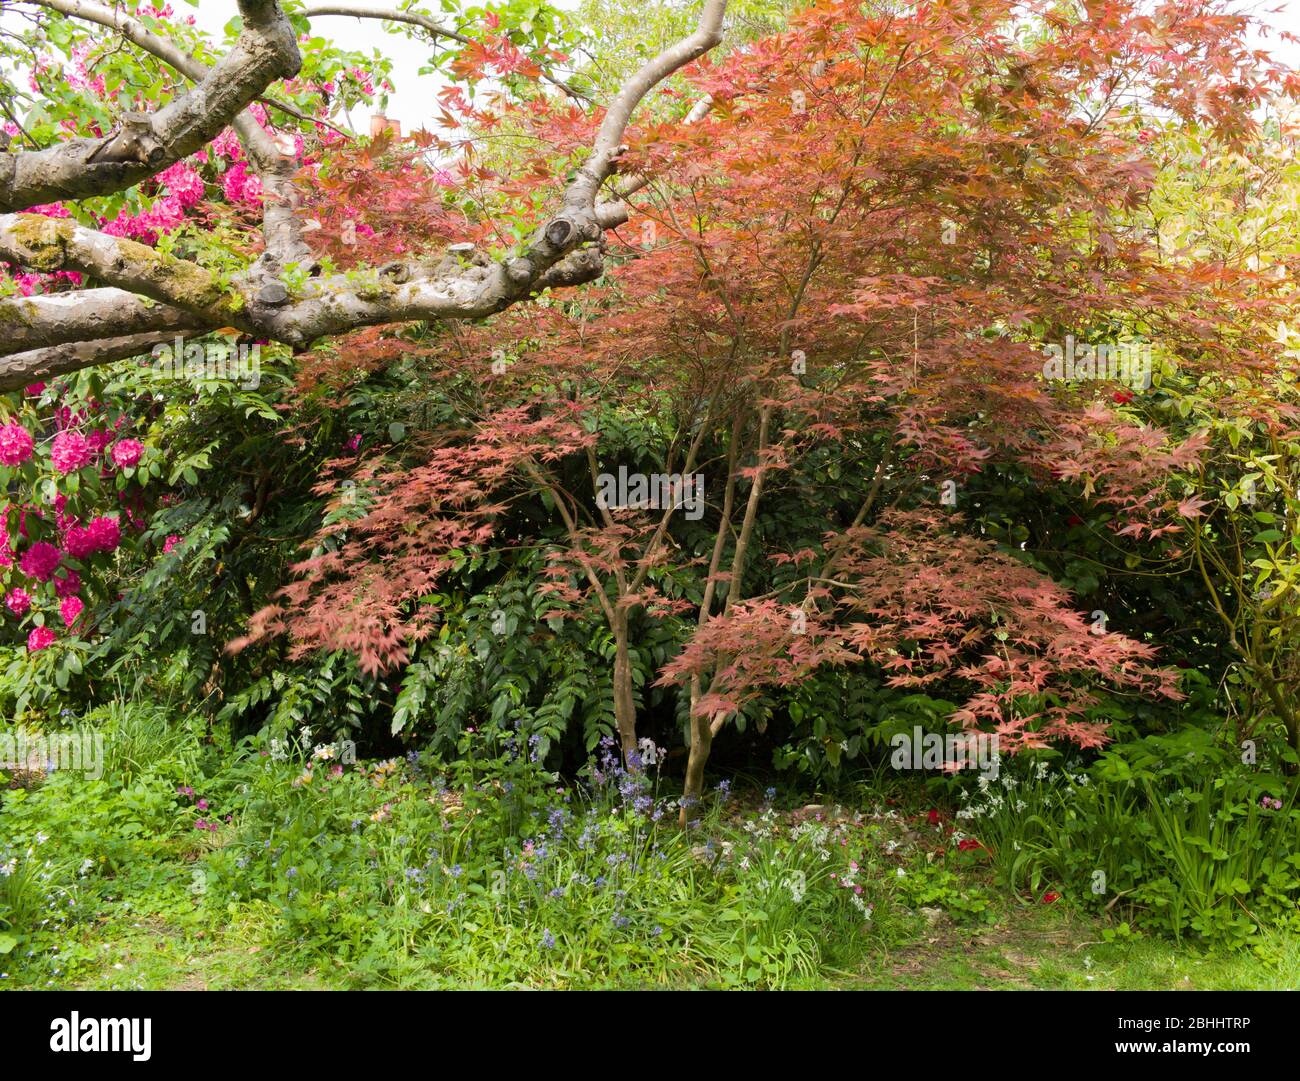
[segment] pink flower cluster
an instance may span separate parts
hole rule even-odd
[[[143,454],[144,448],[143,444],[133,439],[124,439],[119,441],[113,446],[112,457],[115,464],[121,468],[133,467],[139,462]]]
[[[51,449],[51,459],[57,472],[65,475],[79,470],[92,463],[95,451],[90,442],[78,431],[66,430],[55,436]]]
[[[160,185],[167,189],[169,194],[177,199],[182,208],[188,209],[201,202],[205,194],[204,181],[195,169],[183,161],[176,163],[158,175],[157,179]]]
[[[230,166],[221,177],[222,190],[228,202],[234,203],[259,204],[261,199],[262,191],[261,181],[256,175],[249,173],[245,162],[239,161]]]
[[[11,467],[19,465],[28,460],[32,455],[34,444],[32,437],[21,424],[11,422],[0,428],[0,464]]]
[[[68,596],[61,601],[59,608],[65,627],[71,627],[74,622],[84,609],[84,603],[78,596]]]
[[[29,633],[27,645],[29,652],[36,652],[44,649],[56,642],[56,634],[48,628],[43,626],[37,626]]]
[[[116,549],[121,541],[121,528],[117,518],[102,516],[91,520],[86,526],[71,526],[66,532],[64,541],[68,554],[75,559],[83,559],[98,552],[110,552]]]
[[[43,583],[49,582],[62,559],[62,554],[58,548],[46,542],[36,542],[19,559],[19,569],[27,576]]]

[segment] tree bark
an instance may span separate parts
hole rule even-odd
[[[637,748],[636,723],[636,708],[632,665],[628,642],[630,614],[625,607],[616,610],[615,618],[612,622],[612,631],[615,641],[615,660],[613,674],[613,684],[615,716],[622,754],[626,764]]]

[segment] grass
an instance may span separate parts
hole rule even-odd
[[[1130,929],[1123,914],[1084,910],[1065,886],[1009,882],[1003,865],[916,790],[871,787],[846,806],[781,807],[768,797],[710,794],[690,831],[679,831],[644,773],[621,773],[608,752],[587,787],[558,788],[552,776],[537,784],[525,760],[501,758],[493,773],[464,779],[401,760],[344,767],[321,749],[295,762],[161,740],[128,712],[107,719],[121,738],[117,767],[100,780],[62,771],[4,795],[0,828],[0,987],[88,989],[280,989],[498,987],[744,987],[878,989],[1300,989],[1300,934],[1271,931],[1235,949],[1209,949]]]
[[[792,972],[785,985],[797,989],[916,990],[1013,990],[1036,989],[1105,990],[1300,989],[1300,936],[1273,934],[1252,950],[1211,951],[1129,932],[1061,901],[1046,905],[996,892],[992,867],[975,861],[924,874],[917,853],[905,854],[924,825],[902,817],[878,819],[882,844],[895,843],[913,882],[900,894],[893,864],[879,866],[872,894],[878,898],[876,916],[853,965]],[[93,990],[342,989],[360,987],[500,986],[487,968],[475,972],[449,958],[445,942],[401,949],[380,980],[355,959],[287,947],[276,907],[265,901],[240,902],[220,918],[190,889],[197,854],[172,845],[149,868],[137,867],[99,900],[94,917],[73,925],[62,949],[71,978],[47,977],[43,986]],[[578,949],[570,964],[549,965],[530,986],[646,986],[625,970],[606,970],[604,957]],[[719,985],[707,972],[665,965],[667,972],[652,985],[689,988]],[[529,932],[504,917],[498,925],[474,928],[509,953],[513,938]]]
[[[914,936],[879,946],[858,971],[827,974],[791,984],[802,989],[901,990],[1300,990],[1300,937],[1277,938],[1263,948],[1275,955],[1268,960],[1248,951],[1204,952],[1158,939],[1103,942],[1106,924],[1058,905],[1037,908],[1009,905],[994,922],[974,929],[945,921],[937,927],[922,919],[911,926]],[[297,964],[277,948],[270,931],[272,914],[252,905],[227,925],[199,924],[172,916],[143,914],[131,921],[106,920],[85,930],[83,943],[95,957],[68,987],[90,990],[342,989],[355,986],[354,973],[343,963]],[[679,986],[703,986],[687,978]]]

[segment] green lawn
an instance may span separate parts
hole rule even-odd
[[[989,923],[959,924],[942,915],[893,922],[860,971],[836,973],[832,978],[795,986],[875,990],[1009,990],[1032,989],[1115,990],[1300,990],[1300,937],[1273,937],[1254,951],[1210,952],[1152,937],[1131,937],[1108,942],[1102,939],[1108,925],[1059,904],[1032,906],[1011,902],[1000,909]],[[215,926],[179,889],[156,911],[137,911],[141,898],[83,929],[73,948],[80,961],[73,982],[54,985],[79,989],[343,989],[367,982],[340,963],[301,964],[270,938],[274,914],[258,905],[246,906],[231,922]],[[423,977],[417,969],[402,986],[446,986],[445,975]],[[599,974],[591,971],[582,982],[599,986]]]

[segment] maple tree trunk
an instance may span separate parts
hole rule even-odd
[[[613,681],[615,720],[619,735],[621,748],[625,763],[636,749],[636,710],[632,669],[628,640],[628,612],[621,609],[611,623],[616,646]]]
[[[691,714],[691,739],[682,799],[679,815],[679,825],[684,828],[687,824],[690,816],[688,811],[699,803],[703,793],[704,769],[711,751],[712,733],[710,719],[706,716],[697,715],[696,708],[700,692],[700,680],[698,676],[693,676],[690,684]]]
[[[697,625],[701,627],[707,622],[712,611],[718,576],[733,512],[740,436],[743,419],[738,412],[733,419],[728,447],[726,483],[723,506],[706,579],[705,589],[697,618]],[[696,710],[701,690],[701,679],[697,673],[690,680],[690,745],[682,804],[679,815],[679,824],[683,829],[688,821],[688,808],[702,796],[704,769],[711,751],[712,731],[708,719],[697,717]]]

